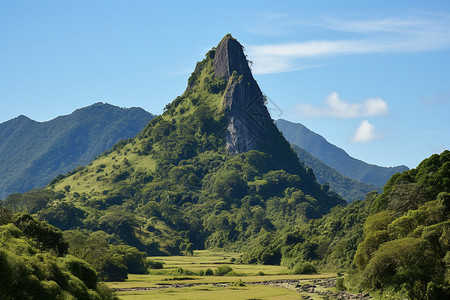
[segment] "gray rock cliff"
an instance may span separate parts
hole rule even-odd
[[[236,154],[246,152],[252,150],[260,150],[261,145],[265,142],[265,138],[267,129],[275,126],[265,105],[263,95],[257,83],[253,77],[241,44],[230,35],[226,35],[219,44],[216,49],[214,60],[214,67],[216,76],[223,77],[228,81],[223,100],[224,110],[228,120],[226,140],[226,145],[227,151],[231,154]]]

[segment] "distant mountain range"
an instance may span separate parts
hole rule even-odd
[[[342,149],[330,143],[324,138],[318,134],[310,130],[302,124],[290,122],[279,118],[276,122],[278,128],[289,142],[302,148],[315,157],[319,159],[327,165],[335,169],[343,175],[364,183],[372,184],[379,187],[384,186],[391,176],[396,173],[401,173],[409,168],[405,166],[385,167],[369,164],[354,158],[349,155]]]
[[[293,147],[297,154],[300,161],[304,163],[307,167],[312,168],[318,182],[322,184],[328,183],[331,188],[332,189],[348,202],[352,202],[358,199],[363,201],[368,193],[373,191],[382,192],[382,188],[372,184],[364,183],[343,175],[333,168],[327,165],[317,158],[308,153],[307,151],[300,147],[293,144]]]
[[[71,115],[62,116],[46,122],[35,122],[24,115],[0,124],[0,172],[2,179],[0,183],[0,199],[12,193],[24,192],[34,188],[45,186],[53,178],[59,174],[64,174],[79,166],[84,166],[91,162],[96,156],[109,149],[120,140],[134,137],[155,115],[151,114],[140,108],[122,108],[104,103],[97,103],[90,106],[76,110]],[[366,193],[375,190],[381,193],[381,188],[393,174],[408,169],[404,166],[387,168],[371,165],[351,157],[343,150],[327,142],[325,138],[313,132],[301,124],[280,119],[276,121],[279,129],[289,142],[293,144],[300,161],[313,170],[320,184],[328,183],[332,189],[349,202],[359,199],[364,199]]]
[[[45,186],[54,177],[72,170],[78,166],[86,165],[105,150],[109,149],[120,140],[133,137],[145,127],[145,125],[155,116],[140,108],[122,108],[104,103],[97,103],[90,106],[76,110],[72,114],[58,117],[52,120],[44,122],[37,122],[22,115],[16,118],[0,124],[0,200],[11,193],[24,192],[34,188]]]

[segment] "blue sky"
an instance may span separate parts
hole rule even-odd
[[[207,1],[13,1],[0,0],[0,123],[22,114],[38,121],[45,121],[97,102],[106,102],[123,107],[137,106],[159,115],[165,105],[183,92],[188,78],[198,60],[227,33],[232,33],[244,46],[249,59],[253,61],[252,71],[262,90],[270,99],[269,107],[274,119],[280,117],[303,124],[353,156],[367,162],[384,166],[404,164],[413,168],[423,159],[450,147],[450,1],[223,1],[219,2]]]

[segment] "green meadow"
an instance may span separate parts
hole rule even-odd
[[[300,299],[301,295],[294,288],[257,284],[255,283],[279,280],[302,280],[306,282],[312,279],[333,277],[337,275],[332,273],[322,274],[298,275],[290,274],[290,270],[281,266],[238,264],[233,263],[240,258],[240,253],[217,252],[206,250],[194,251],[192,256],[166,256],[148,257],[149,260],[163,263],[164,269],[152,269],[149,275],[129,275],[127,280],[123,282],[108,282],[108,286],[116,290],[118,295],[122,299],[232,299]],[[210,275],[206,276],[198,276],[199,272],[209,269],[215,272],[222,266],[229,266],[233,270],[223,276]]]

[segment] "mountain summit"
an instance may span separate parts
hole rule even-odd
[[[275,126],[264,103],[264,97],[258,85],[253,77],[241,44],[228,34],[219,44],[215,52],[214,63],[214,68],[216,76],[225,78],[227,85],[224,94],[223,103],[228,122],[227,126],[226,145],[228,153],[233,154],[241,153],[253,150],[261,150],[261,145],[264,141],[266,128]]]

